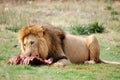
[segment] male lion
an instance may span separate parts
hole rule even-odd
[[[46,59],[53,58],[53,65],[58,66],[63,66],[72,63],[78,63],[76,64],[83,63],[92,64],[104,62],[105,63],[120,64],[120,63],[116,62],[111,62],[103,61],[99,59],[100,53],[99,45],[97,40],[95,36],[92,35],[86,38],[83,38],[79,36],[69,35],[71,34],[65,34],[61,29],[51,26],[43,26],[29,25],[31,26],[26,26],[19,30],[18,34],[18,38],[21,44],[21,47],[23,55],[30,56],[37,56],[43,59]]]
[[[46,59],[53,58],[53,60],[54,64],[52,65],[60,65],[58,64],[62,65],[58,62],[61,62],[65,64],[66,64],[70,63],[66,56],[65,55],[63,51],[63,46],[61,45],[63,45],[62,41],[64,38],[64,32],[61,30],[54,27],[51,27],[51,28],[48,26],[40,26],[32,25],[30,26],[26,26],[19,30],[18,35],[19,42],[21,43],[21,47],[23,55],[28,56],[37,56],[43,59]]]

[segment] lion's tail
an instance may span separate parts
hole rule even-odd
[[[105,60],[100,60],[101,63],[109,64],[113,64],[120,65],[120,62],[109,61]]]

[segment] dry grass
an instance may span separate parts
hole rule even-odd
[[[111,25],[119,25],[119,15],[116,15],[114,16],[118,18],[118,22],[117,20],[111,20],[112,18],[111,12],[110,10],[106,10],[106,6],[107,8],[110,4],[110,6],[119,13],[120,11],[119,12],[120,3],[118,2],[114,2],[113,4],[107,3],[109,2],[99,1],[78,1],[80,2],[73,1],[69,1],[65,2],[57,1],[58,2],[54,1],[51,2],[47,1],[40,2],[36,3],[35,2],[23,4],[16,5],[12,6],[11,4],[6,4],[5,3],[3,13],[4,11],[5,13],[10,11],[12,10],[18,16],[23,14],[28,20],[27,24],[28,23],[35,23],[46,22],[51,23],[58,26],[61,25],[63,26],[68,25],[72,25],[77,23],[82,24],[90,23],[93,22],[97,22],[102,23],[106,26]],[[5,12],[4,10],[8,10]]]

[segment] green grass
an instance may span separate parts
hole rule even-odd
[[[95,33],[100,33],[104,32],[105,29],[102,24],[97,23],[99,22],[95,22],[87,25],[74,25],[68,28],[70,28],[70,33],[74,34],[75,35],[84,35],[82,34],[86,35],[85,34],[89,35]]]
[[[8,11],[3,11],[2,14],[0,10],[0,80],[120,80],[120,65],[102,64],[88,65],[84,64],[80,64],[78,65],[74,64],[68,65],[64,67],[42,66],[37,66],[37,67],[26,65],[24,66],[20,65],[16,65],[10,66],[6,65],[7,60],[12,56],[16,54],[21,52],[20,47],[20,45],[16,37],[17,36],[17,32],[22,26],[27,24],[28,23],[32,23],[36,24],[42,22],[47,22],[59,27],[63,26],[65,26],[61,28],[63,29],[70,32],[72,31],[76,33],[78,35],[82,36],[80,32],[87,30],[85,34],[89,34],[95,32],[94,34],[98,39],[100,45],[101,53],[100,57],[103,59],[111,61],[116,61],[120,62],[120,32],[120,22],[119,24],[120,17],[119,13],[120,11],[119,7],[120,2],[114,3],[112,3],[112,6],[108,6],[106,11],[105,7],[109,4],[108,3],[101,0],[99,2],[95,1],[75,2],[71,1],[63,2],[59,1],[45,2],[39,2],[39,4],[34,3],[30,4],[26,3],[26,4],[11,5],[9,6],[8,4]],[[96,29],[98,29],[102,30],[100,27],[105,28],[105,32],[101,33],[96,33]],[[116,16],[118,20],[111,20],[111,17],[116,18]],[[92,31],[90,26],[92,23]],[[74,28],[70,28],[72,24]],[[83,29],[79,27],[82,27],[85,26]],[[14,46],[17,45],[17,47]],[[98,23],[93,23],[96,22]]]
[[[103,64],[89,65],[85,65],[81,64],[79,65],[71,65],[63,67],[59,67],[45,66],[34,67],[26,65],[27,66],[16,65],[18,66],[9,66],[5,65],[1,68],[0,66],[0,72],[1,72],[0,76],[2,80],[10,80],[8,79],[13,80],[41,80],[45,79],[50,80],[61,80],[59,79],[65,80],[69,80],[73,79],[78,80],[82,79],[83,80],[101,80],[108,79],[112,80],[116,79],[114,80],[119,80],[120,76],[116,73],[120,73],[119,68],[120,70],[120,67],[117,65],[109,65]]]

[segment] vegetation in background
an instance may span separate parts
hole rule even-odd
[[[112,10],[112,6],[107,6],[106,9],[108,10]]]
[[[95,22],[87,25],[74,25],[70,27],[68,28],[70,28],[70,32],[73,34],[77,35],[88,34],[88,35],[91,34],[96,33],[100,33],[104,32],[105,29],[102,24],[97,23],[99,22]]]
[[[112,20],[119,20],[118,16],[117,18],[118,13],[119,12],[114,9],[112,9],[111,12]]]
[[[115,25],[117,26],[114,25],[109,27],[111,28],[109,29],[111,29],[117,32],[120,32],[120,25]]]
[[[9,30],[14,31],[12,32],[17,32],[21,27],[27,23],[27,19],[25,14],[19,13],[21,14],[16,13],[18,12],[14,10],[6,10],[8,11],[4,11],[4,12],[0,14],[0,24],[6,25],[6,29]]]
[[[110,6],[107,6],[106,9],[110,11],[112,21],[113,20],[118,20],[120,19],[116,16],[119,14],[118,11],[113,8],[111,4]]]

